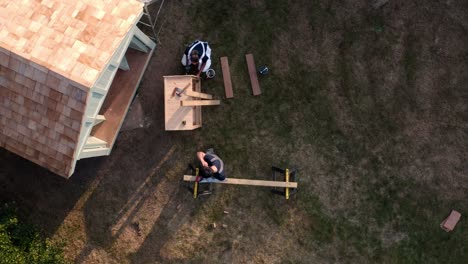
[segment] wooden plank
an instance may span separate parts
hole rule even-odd
[[[220,104],[220,100],[189,100],[187,101],[180,101],[180,105],[183,106],[203,106],[214,105],[218,105]]]
[[[255,64],[253,55],[251,54],[246,54],[246,59],[249,73],[250,77],[251,85],[252,85],[253,95],[259,95],[262,93],[261,92],[257,75],[257,72]]]
[[[195,108],[193,112],[193,119],[194,121],[193,126],[194,128],[198,128],[202,126],[202,107],[200,106],[196,106],[193,108]],[[193,79],[192,80],[193,85],[193,89],[196,93],[197,92],[201,93],[201,83],[200,78],[195,78]]]
[[[195,106],[194,113],[193,124],[194,128],[197,128],[202,126],[202,115],[201,106]]]
[[[221,60],[221,64],[223,76],[224,86],[225,88],[226,98],[233,98],[233,94],[231,78],[229,66],[227,57],[221,57],[220,60]]]
[[[454,210],[453,209],[451,213],[440,225],[441,227],[444,231],[449,232],[453,230],[457,224],[461,217],[461,215],[458,211]]]
[[[288,183],[289,183],[290,177],[289,173],[289,169],[286,169],[285,172],[285,182]],[[289,198],[289,188],[285,188],[285,197],[287,201]]]
[[[229,184],[238,185],[263,186],[266,187],[294,188],[298,188],[297,182],[285,182],[273,181],[257,180],[243,179],[231,178],[227,178],[223,181],[213,181],[213,183]],[[191,182],[195,181],[196,177],[197,176],[188,175],[184,175],[184,181],[191,181]]]
[[[197,98],[206,99],[211,99],[213,98],[212,95],[204,93],[197,92],[188,90],[184,93],[188,96]]]

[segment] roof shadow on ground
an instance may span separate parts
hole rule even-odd
[[[18,208],[20,215],[26,219],[31,223],[39,227],[48,236],[53,235],[66,217],[86,190],[89,184],[94,179],[90,175],[92,171],[98,170],[101,166],[106,157],[89,160],[80,161],[80,172],[75,173],[70,179],[63,178],[43,168],[4,149],[0,148],[0,201],[9,203],[14,202]]]
[[[83,213],[87,244],[75,258],[75,262],[83,262],[94,261],[92,253],[99,249],[108,252],[121,252],[122,256],[118,254],[111,257],[125,258],[126,253],[137,250],[144,241],[152,227],[161,221],[166,222],[167,215],[173,214],[176,198],[174,194],[178,191],[181,172],[178,168],[172,169],[173,164],[177,161],[176,147],[166,137],[157,148],[152,147],[152,153],[141,157],[116,158],[114,162],[110,162],[102,172],[105,177],[100,177],[96,186],[91,186],[92,192],[84,204]],[[129,144],[113,151],[116,157],[128,155],[137,152],[130,150],[135,147],[142,147]],[[171,169],[161,169],[167,166]],[[166,213],[168,207],[170,212]]]

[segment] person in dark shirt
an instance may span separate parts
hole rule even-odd
[[[186,67],[186,73],[195,73],[199,77],[202,72],[206,72],[211,66],[211,49],[208,44],[208,42],[204,42],[202,41],[196,40],[186,48],[183,56],[181,61],[182,65]]]
[[[225,180],[226,177],[224,168],[224,164],[222,160],[216,155],[213,153],[197,152],[197,157],[200,161],[203,167],[201,174],[202,177],[206,178],[213,177],[221,181]]]

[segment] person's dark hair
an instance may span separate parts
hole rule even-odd
[[[213,177],[214,176],[214,172],[212,168],[210,167],[204,167],[202,171],[202,176],[206,178],[211,177]]]
[[[192,50],[191,54],[190,55],[191,61],[195,63],[198,63],[199,59],[199,54],[197,50]]]

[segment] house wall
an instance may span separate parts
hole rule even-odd
[[[72,167],[83,115],[89,89],[62,76],[46,68],[4,49],[0,47],[0,146],[56,173],[66,177]]]

